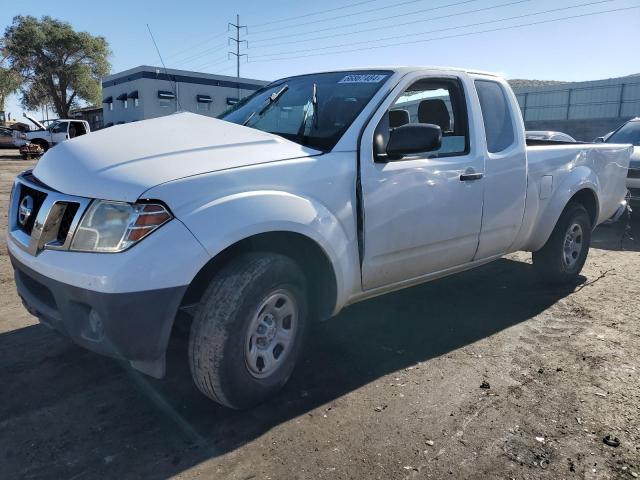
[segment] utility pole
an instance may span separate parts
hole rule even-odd
[[[243,56],[247,56],[247,54],[240,54],[240,46],[243,42],[248,48],[248,44],[247,40],[241,40],[240,35],[241,29],[245,28],[245,35],[247,32],[247,25],[241,25],[240,22],[239,15],[236,15],[236,24],[229,22],[228,25],[228,31],[230,27],[235,28],[235,37],[228,37],[230,42],[234,42],[236,47],[235,52],[231,51],[228,52],[229,55],[234,55],[236,58],[237,74],[237,78],[240,79],[240,58]],[[238,100],[240,100],[240,87],[238,82]]]

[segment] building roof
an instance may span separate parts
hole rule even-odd
[[[102,79],[102,87],[104,88],[142,78],[148,78],[162,80],[175,81],[183,83],[193,83],[236,87],[250,89],[258,89],[269,82],[261,80],[205,73],[185,70],[173,69],[166,69],[159,67],[144,65],[113,74]]]

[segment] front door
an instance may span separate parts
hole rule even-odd
[[[400,85],[390,103],[374,116],[362,137],[361,154],[361,184],[364,209],[364,243],[362,273],[363,289],[368,290],[423,276],[472,261],[477,248],[482,219],[484,155],[478,151],[470,140],[468,110],[470,96],[465,94],[462,79],[430,77],[405,80],[406,86]],[[407,156],[399,160],[383,162],[373,156],[372,145],[375,128],[387,127],[379,122],[389,122],[390,129],[409,123],[426,123],[438,125],[444,134],[440,150]]]
[[[51,140],[53,146],[68,139],[68,134],[69,122],[60,121],[53,125],[50,131],[51,133]]]

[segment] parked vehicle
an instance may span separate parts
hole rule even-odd
[[[552,141],[574,143],[577,141],[569,135],[562,132],[550,131],[526,131],[525,134],[527,140],[537,140]]]
[[[629,120],[611,133],[604,141],[609,144],[632,144],[634,148],[628,171],[627,184],[630,194],[630,201],[635,204],[640,203],[640,117]]]
[[[16,130],[4,127],[0,127],[0,148],[18,148],[27,143],[26,140],[26,135]]]
[[[40,122],[27,114],[23,115],[32,122],[38,129],[26,132],[26,140],[31,143],[38,145],[46,152],[50,148],[61,142],[90,133],[90,127],[88,122],[83,120],[69,119],[61,119],[53,121],[46,127]]]
[[[13,188],[9,221],[9,251],[20,296],[30,313],[93,351],[126,359],[135,369],[160,378],[165,374],[165,351],[176,319],[190,328],[189,360],[194,383],[209,398],[233,408],[249,407],[273,394],[287,381],[302,349],[309,322],[334,316],[346,306],[382,294],[473,268],[518,250],[533,251],[533,268],[549,282],[574,282],[586,261],[593,227],[623,210],[630,145],[556,144],[527,147],[518,103],[506,80],[492,74],[439,68],[399,68],[328,72],[287,78],[271,83],[215,119],[185,112],[132,124],[119,125],[64,143],[44,155],[34,170],[19,175]]]

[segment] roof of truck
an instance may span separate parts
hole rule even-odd
[[[437,66],[369,66],[367,67],[343,68],[330,70],[331,72],[352,71],[386,70],[390,70],[399,73],[408,73],[419,70],[429,70],[452,71],[474,74],[486,75],[491,76],[499,77],[502,75],[492,72],[490,72],[473,69],[464,69],[455,67]]]

